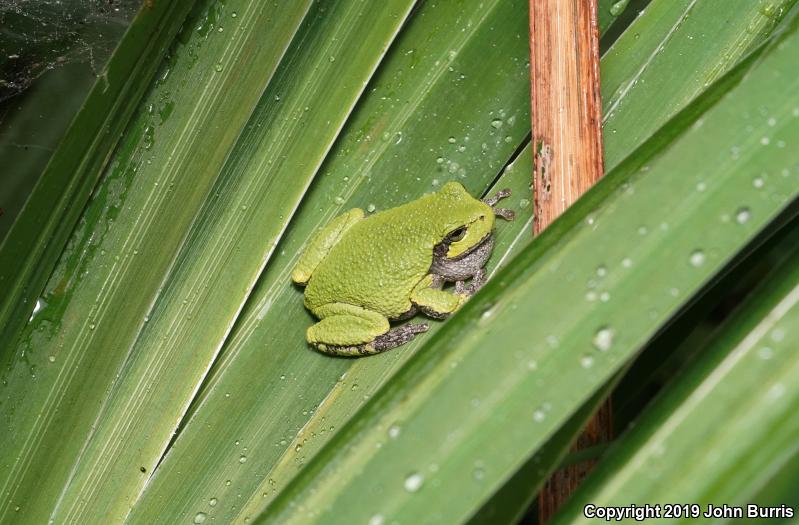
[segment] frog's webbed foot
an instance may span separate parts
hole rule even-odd
[[[472,277],[468,285],[463,281],[457,281],[455,285],[455,293],[471,297],[473,295],[486,283],[486,272],[484,268],[480,268]]]
[[[489,205],[497,216],[509,221],[515,219],[515,214],[513,210],[494,207],[501,200],[510,196],[511,194],[511,190],[507,188],[500,190],[493,196],[481,200],[486,204]]]
[[[426,332],[429,328],[428,323],[421,323],[417,324],[409,323],[392,329],[388,332],[376,338],[371,344],[375,353],[386,351],[411,341],[417,334]]]

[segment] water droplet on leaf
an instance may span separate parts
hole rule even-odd
[[[595,334],[592,340],[593,345],[600,351],[604,352],[610,349],[612,345],[614,336],[615,335],[613,329],[606,327],[601,327]]]
[[[689,260],[690,264],[695,267],[699,267],[703,265],[705,261],[706,257],[703,251],[697,249],[690,254]]]
[[[422,486],[424,482],[424,476],[418,472],[414,472],[407,476],[404,482],[404,487],[406,491],[411,492],[417,492]]]

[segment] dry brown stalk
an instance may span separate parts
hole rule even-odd
[[[534,234],[538,234],[584,193],[603,175],[602,120],[599,74],[599,51],[597,13],[597,0],[530,0],[531,88],[534,170],[533,176],[535,209]],[[539,494],[539,523],[546,523],[590,471],[592,463],[581,463],[566,467],[554,473]],[[575,443],[574,449],[582,449],[612,439],[611,408],[609,402],[602,406]]]

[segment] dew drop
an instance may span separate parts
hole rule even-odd
[[[401,428],[397,425],[392,425],[388,430],[388,436],[393,439],[397,438],[401,432]]]
[[[345,199],[339,196],[338,196],[334,198],[335,203],[340,205],[345,203]]]
[[[247,457],[245,455],[241,455],[239,459],[239,463],[245,463],[247,461]]]
[[[594,362],[594,358],[592,356],[588,355],[584,355],[580,360],[580,364],[582,368],[587,369],[591,368],[592,367]]]
[[[384,522],[384,518],[382,514],[375,514],[369,519],[368,524],[369,525],[383,525]]]
[[[407,476],[404,482],[404,487],[406,491],[411,492],[417,492],[422,486],[424,482],[424,476],[418,472],[414,472]]]
[[[56,357],[54,355],[50,355],[48,358],[49,362],[53,363],[54,362],[56,361]]]
[[[533,416],[533,420],[536,422],[541,422],[546,418],[546,414],[542,409],[538,409],[534,411]]]
[[[753,181],[753,186],[758,189],[763,187],[764,185],[764,179],[761,177],[756,177]]]
[[[769,347],[763,347],[758,351],[758,355],[761,359],[766,360],[772,359],[773,355],[773,349]]]
[[[370,203],[367,207],[367,211],[370,213],[372,213],[375,211],[376,207],[375,205]]]
[[[209,505],[210,507],[214,507],[217,505],[218,501],[218,499],[214,497],[209,500]]]
[[[602,277],[606,276],[607,274],[607,268],[603,265],[599,265],[601,266],[597,267],[596,272],[597,276]]]
[[[496,129],[500,129],[502,127],[503,123],[504,122],[500,119],[493,119],[491,122],[491,126]]]
[[[436,163],[441,164],[444,162],[444,158],[440,156],[436,158]]]
[[[615,17],[620,15],[624,10],[627,6],[629,0],[619,0],[611,5],[609,10],[611,15]]]
[[[690,254],[689,261],[691,265],[695,267],[699,267],[703,265],[705,261],[705,253],[701,250],[695,250]]]
[[[743,224],[749,221],[751,214],[749,208],[744,207],[737,209],[735,216],[736,220],[739,224]]]
[[[614,331],[609,327],[601,327],[595,334],[592,340],[593,345],[600,351],[604,352],[610,349],[612,345],[614,336]]]
[[[216,72],[220,72],[224,69],[223,68],[222,64],[218,63],[215,66],[215,70]]]
[[[632,265],[632,260],[629,258],[624,258],[621,263],[624,268],[630,268]]]
[[[201,524],[205,522],[206,521],[207,515],[203,512],[199,512],[194,516],[193,523],[196,524]]]
[[[450,136],[448,139],[448,143],[453,144],[457,141],[456,140],[454,136]]]
[[[474,479],[478,481],[482,480],[485,476],[485,472],[484,468],[480,466],[476,466],[473,470],[472,474]]]
[[[482,311],[481,316],[481,320],[487,320],[493,316],[493,305],[489,305]]]

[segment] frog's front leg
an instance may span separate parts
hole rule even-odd
[[[454,294],[444,290],[440,289],[442,282],[438,277],[432,274],[427,274],[417,285],[411,293],[410,301],[427,315],[437,319],[442,319],[447,317],[459,308],[468,299],[468,295],[456,292]]]
[[[479,268],[472,277],[468,285],[465,284],[465,281],[457,281],[455,285],[455,293],[466,295],[470,297],[476,293],[486,282],[486,272],[484,268]]]
[[[391,330],[387,319],[383,315],[360,307],[342,303],[332,303],[319,308],[314,311],[321,321],[309,327],[306,334],[308,342],[323,353],[341,356],[362,356],[380,353],[410,341],[415,335],[428,329],[427,324],[407,324]]]

